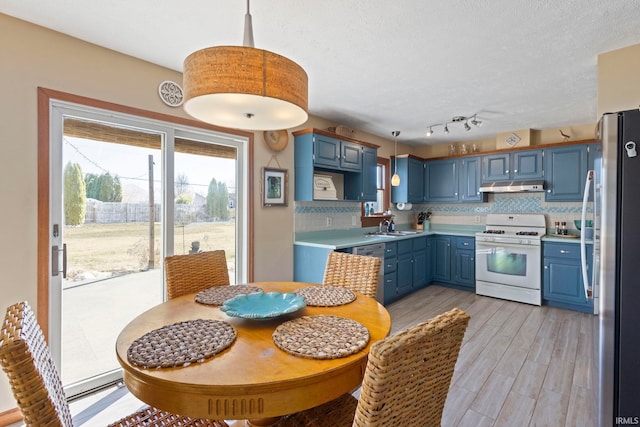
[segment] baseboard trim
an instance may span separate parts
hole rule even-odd
[[[9,425],[23,420],[22,414],[18,408],[13,409],[0,413],[0,427],[5,427]]]

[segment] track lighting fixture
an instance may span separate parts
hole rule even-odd
[[[444,134],[449,134],[449,129],[448,124],[463,123],[463,127],[465,131],[470,131],[472,127],[468,124],[471,123],[472,126],[479,127],[482,125],[482,121],[478,120],[476,114],[470,116],[455,116],[450,120],[443,123],[432,124],[427,126],[428,128],[426,135],[427,137],[431,137],[434,133],[433,127],[443,126],[443,130]]]

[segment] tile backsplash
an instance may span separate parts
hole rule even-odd
[[[566,221],[569,229],[574,229],[573,220],[580,219],[582,202],[545,202],[543,192],[539,193],[503,193],[489,194],[487,203],[441,204],[427,204],[413,205],[411,210],[401,212],[392,205],[392,212],[395,216],[394,221],[398,224],[411,224],[416,214],[421,211],[432,210],[431,223],[436,224],[469,225],[484,225],[487,213],[545,213],[547,229],[553,228],[555,221]],[[295,202],[295,232],[321,231],[325,230],[338,229],[360,228],[361,203],[329,201],[320,202]]]

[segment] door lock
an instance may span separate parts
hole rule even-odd
[[[61,249],[56,245],[51,247],[51,276],[58,276],[61,271],[63,276],[66,280],[67,274],[67,243],[63,244]],[[59,270],[59,255],[62,251],[62,270]]]

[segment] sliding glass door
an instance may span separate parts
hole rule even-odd
[[[50,184],[51,275],[49,281],[50,345],[60,369],[67,394],[73,396],[119,380],[121,374],[114,350],[115,340],[120,330],[137,315],[164,300],[163,260],[165,256],[219,249],[226,250],[232,284],[246,281],[245,182],[246,142],[234,136],[203,131],[137,117],[53,102],[51,109]]]

